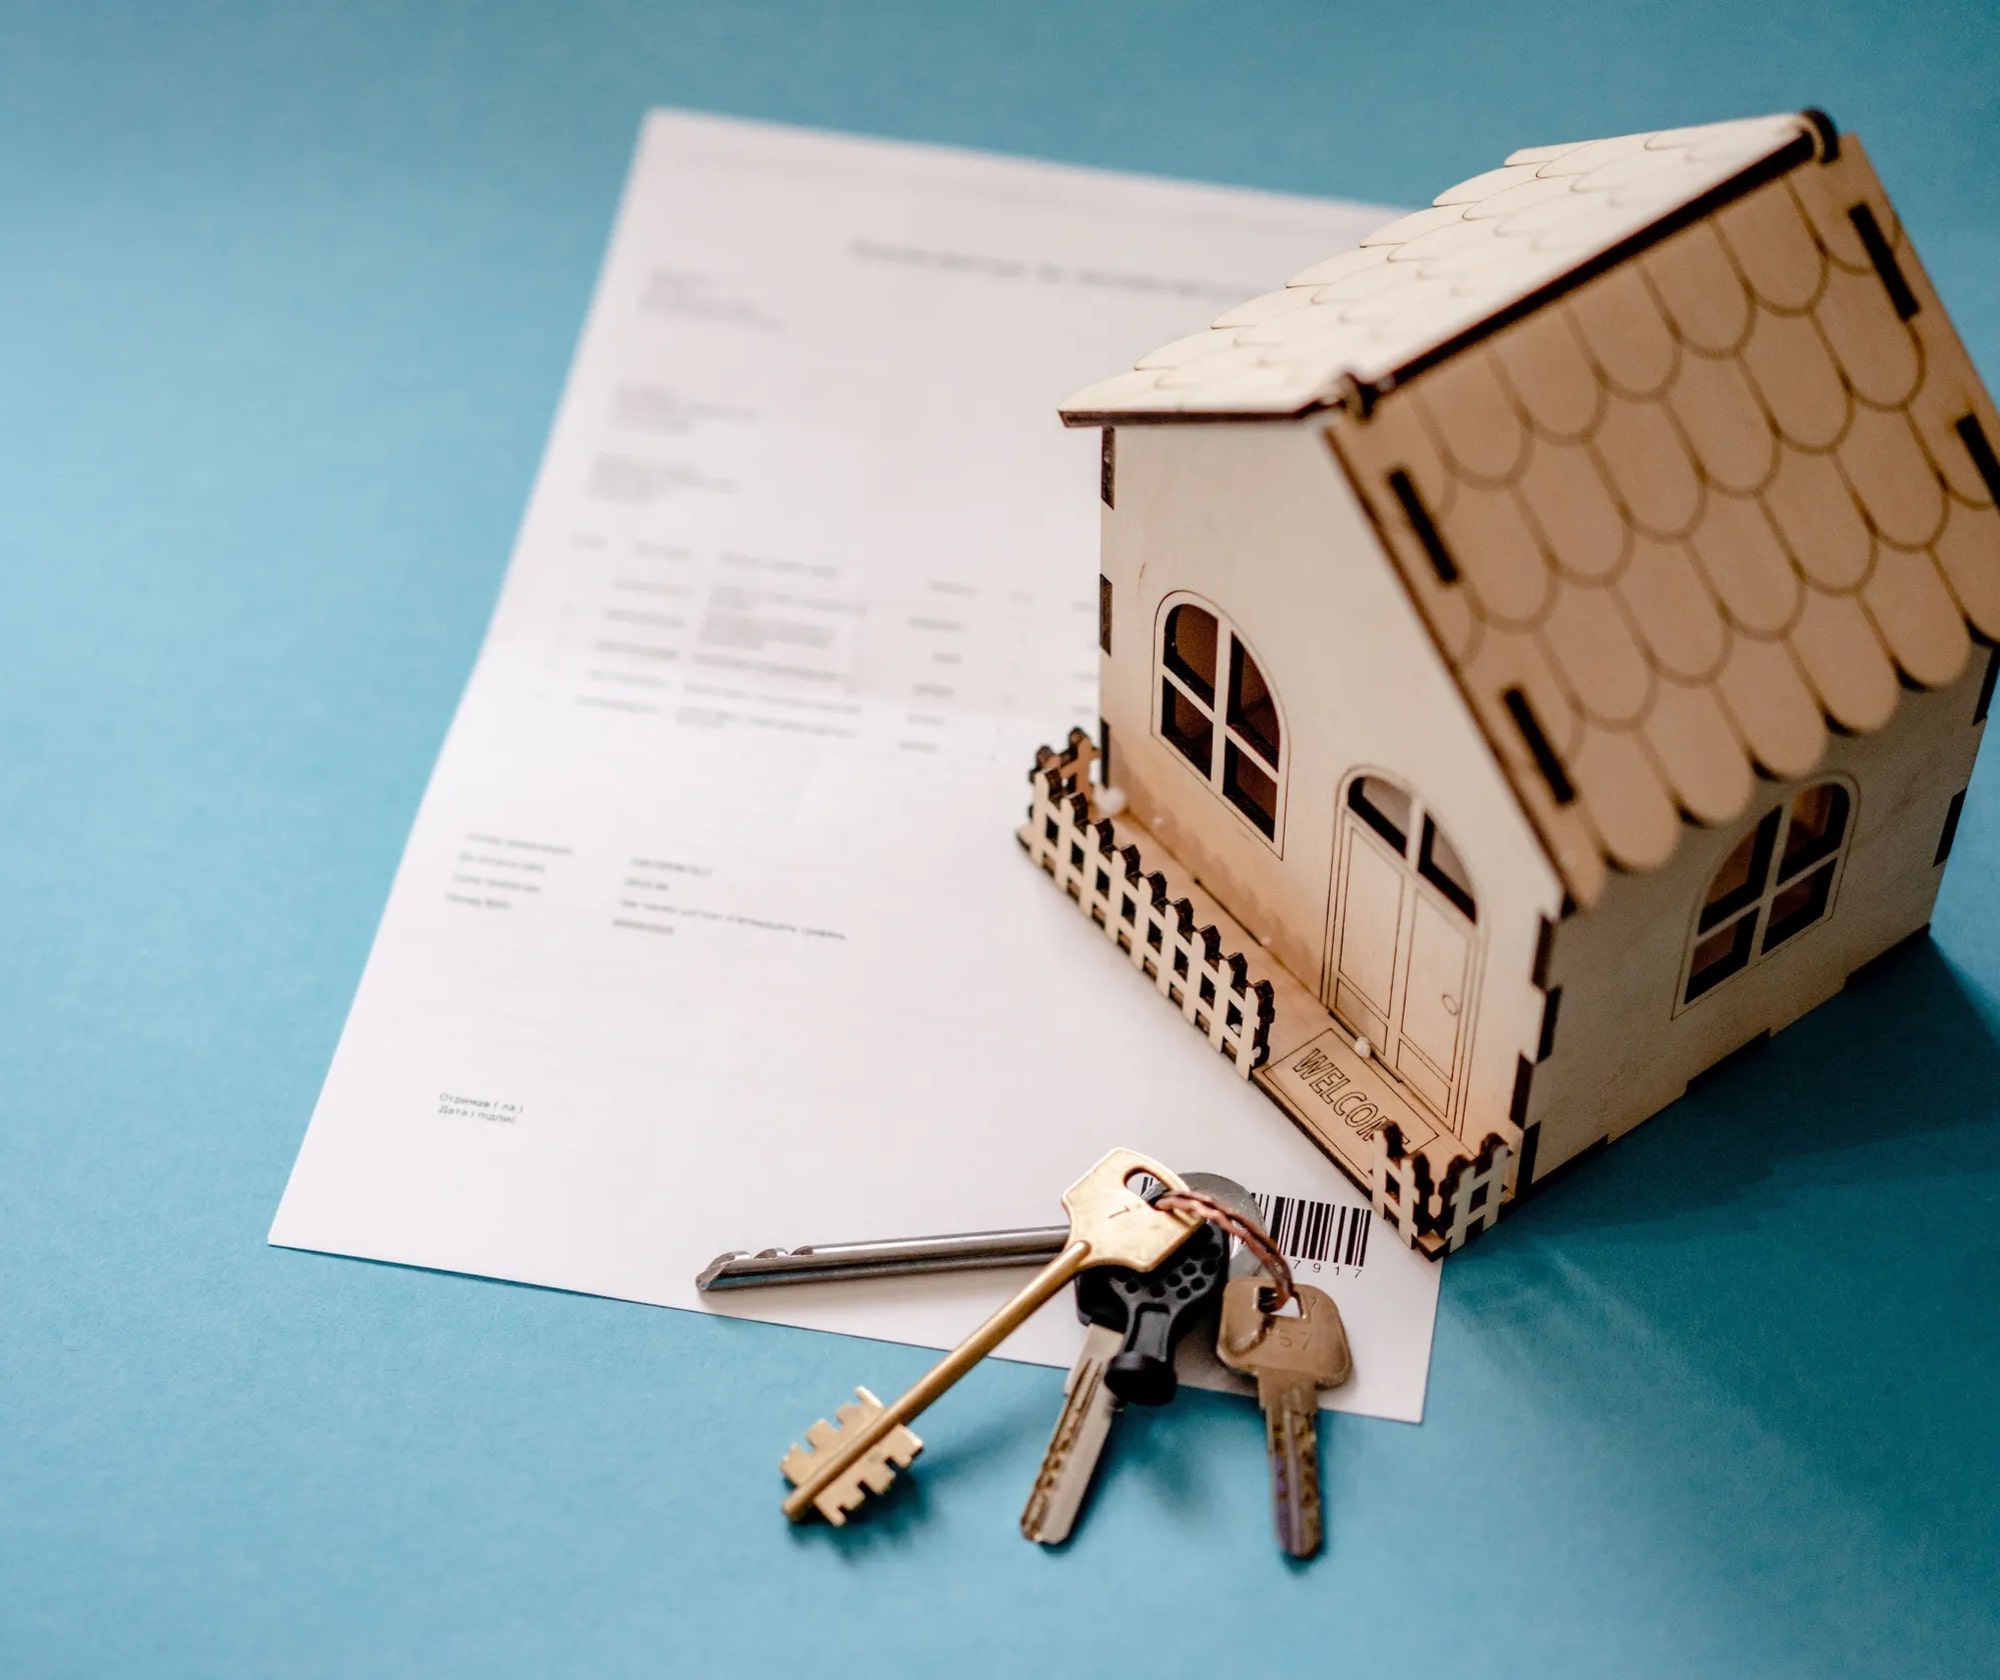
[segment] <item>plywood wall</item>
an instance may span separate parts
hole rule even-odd
[[[1540,1031],[1540,997],[1529,984],[1543,918],[1557,915],[1561,888],[1317,424],[1287,422],[1123,428],[1116,436],[1114,504],[1104,511],[1103,567],[1111,590],[1111,653],[1101,656],[1103,717],[1112,730],[1112,779],[1141,819],[1311,992],[1321,990],[1338,799],[1356,769],[1386,770],[1427,802],[1467,862],[1481,907],[1477,931],[1480,990],[1468,1048],[1465,1123],[1473,1131],[1505,1126],[1518,1058]],[[1286,740],[1284,826],[1274,842],[1257,833],[1155,730],[1160,607],[1183,589],[1212,601],[1233,619],[1277,692]]]
[[[1905,693],[1889,727],[1868,736],[1836,736],[1819,770],[1800,783],[1761,783],[1757,797],[1736,823],[1689,829],[1669,866],[1643,874],[1614,874],[1597,908],[1562,922],[1553,943],[1548,981],[1560,994],[1550,1055],[1535,1068],[1527,1115],[1539,1127],[1534,1168],[1539,1178],[1605,1137],[1617,1137],[1674,1101],[1694,1076],[1765,1031],[1780,1029],[1836,993],[1855,969],[1928,923],[1942,871],[1935,858],[1956,797],[1967,785],[1982,728],[1973,721],[1990,657],[1984,650],[1958,682],[1933,692]],[[1682,1003],[1683,968],[1694,917],[1711,880],[1740,837],[1801,787],[1825,777],[1840,777],[1856,791],[1851,837],[1830,916],[1689,1004]]]

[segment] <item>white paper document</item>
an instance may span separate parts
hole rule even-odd
[[[1423,1404],[1439,1272],[1368,1221],[1347,1181],[1163,1001],[1016,844],[1035,747],[1095,721],[1098,435],[1061,428],[1056,401],[1360,237],[1386,212],[661,112],[646,123],[602,275],[490,630],[417,817],[363,979],[270,1238],[275,1243],[912,1343],[949,1346],[1027,1276],[1018,1270],[697,1295],[694,1276],[719,1251],[1061,1223],[1060,1191],[1116,1144],[1264,1192],[1302,1275],[1336,1294],[1355,1350],[1355,1379],[1326,1398],[1339,1409],[1416,1421]],[[1067,1365],[1080,1337],[1067,1292],[1006,1345],[1007,1356]]]

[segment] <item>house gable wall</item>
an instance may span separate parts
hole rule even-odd
[[[1599,904],[1560,923],[1552,945],[1548,984],[1561,990],[1549,1057],[1534,1068],[1526,1119],[1537,1131],[1533,1171],[1538,1179],[1601,1140],[1621,1135],[1681,1096],[1691,1078],[1760,1034],[1789,1024],[1840,990],[1850,973],[1928,923],[1943,870],[1935,860],[1954,797],[1967,787],[1983,726],[1973,721],[1991,655],[1981,649],[1966,672],[1948,688],[1904,695],[1893,721],[1874,735],[1835,736],[1821,767],[1798,782],[1764,783],[1740,820],[1712,828],[1689,828],[1671,863],[1655,872],[1613,875]],[[1856,792],[1846,853],[1828,917],[1681,1008],[1682,971],[1697,910],[1718,868],[1745,832],[1804,787],[1831,777],[1847,781]]]
[[[1317,424],[1285,422],[1125,428],[1115,438],[1115,506],[1103,509],[1102,569],[1111,587],[1111,653],[1100,656],[1102,715],[1111,735],[1111,779],[1140,818],[1311,992],[1321,990],[1340,802],[1350,775],[1366,768],[1391,774],[1428,805],[1464,859],[1479,901],[1477,1002],[1461,1087],[1466,1126],[1504,1131],[1518,1057],[1539,1035],[1541,995],[1530,983],[1543,918],[1555,916],[1562,894],[1553,870]],[[1211,602],[1236,625],[1277,696],[1285,732],[1284,823],[1275,845],[1255,830],[1156,730],[1161,609],[1181,591]]]

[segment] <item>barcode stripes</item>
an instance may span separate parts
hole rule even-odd
[[[1365,1208],[1251,1191],[1262,1224],[1288,1260],[1336,1264],[1360,1270],[1364,1263],[1372,1222],[1372,1210]],[[1140,1175],[1132,1187],[1147,1198],[1163,1187],[1148,1175]]]
[[[1370,1209],[1262,1193],[1253,1193],[1262,1220],[1277,1245],[1288,1259],[1342,1265],[1359,1269],[1363,1266],[1373,1217]]]

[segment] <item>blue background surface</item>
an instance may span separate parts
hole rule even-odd
[[[989,1365],[934,1413],[922,1473],[845,1534],[781,1522],[774,1457],[827,1395],[915,1376],[923,1356],[812,1335],[269,1249],[263,1239],[346,1010],[414,808],[479,639],[568,361],[642,111],[662,103],[1287,189],[1414,203],[1519,145],[1820,103],[1863,136],[1989,380],[2000,368],[2000,12],[1988,5],[1701,1],[1669,7],[1298,4],[590,4],[0,7],[0,1675],[563,1675],[1226,1670],[1610,1676],[1987,1675],[2000,1651],[2000,948],[1995,768],[1976,779],[1931,943],[1907,951],[1513,1218],[1446,1273],[1427,1424],[1335,1421],[1326,1432],[1330,1554],[1297,1570],[1274,1555],[1255,1413],[1203,1395],[1129,1421],[1077,1542],[1045,1556],[1013,1528],[1058,1392],[1055,1372]]]

